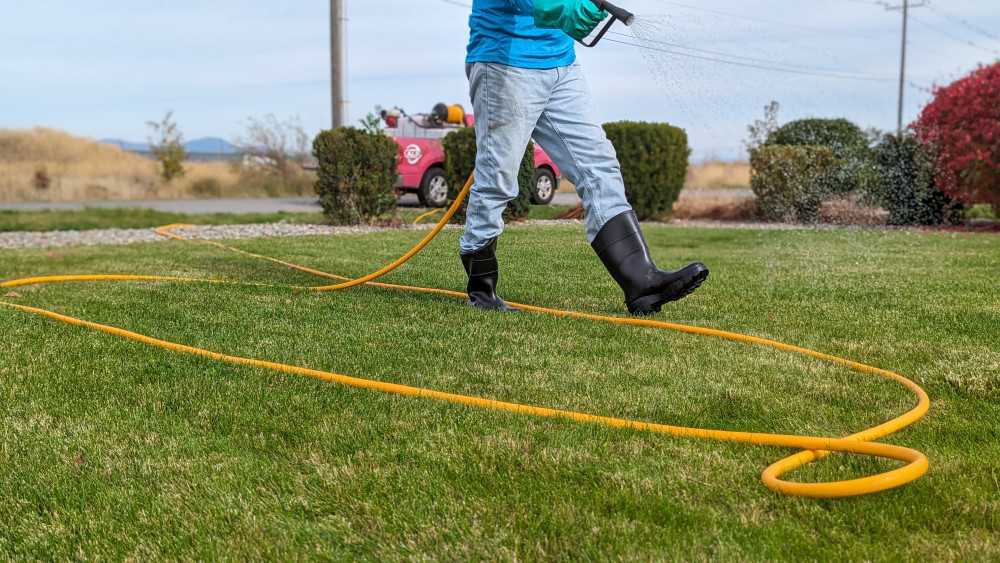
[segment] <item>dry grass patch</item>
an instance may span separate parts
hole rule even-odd
[[[755,221],[760,219],[754,198],[740,197],[736,198],[723,196],[694,196],[689,192],[682,192],[678,200],[674,205],[674,217],[678,219],[707,219],[723,221]]]
[[[77,137],[52,129],[36,128],[31,130],[0,130],[0,201],[65,201],[149,198],[158,196],[162,192],[156,163],[116,147]]]
[[[0,130],[0,202],[177,199],[204,197],[257,197],[295,195],[311,195],[316,173],[302,171],[287,178],[276,178],[263,174],[242,171],[230,162],[185,162],[185,177],[169,182],[162,181],[158,162],[114,146],[52,129],[36,128],[29,130]]]
[[[750,164],[745,162],[729,162],[715,161],[698,164],[693,164],[688,166],[684,187],[687,190],[731,188],[750,188]]]
[[[187,196],[203,196],[222,195],[227,191],[232,191],[240,182],[240,173],[231,163],[223,162],[192,162],[185,164],[186,173],[179,183]],[[218,182],[222,190],[219,194],[201,193],[196,188],[199,184],[213,180]]]

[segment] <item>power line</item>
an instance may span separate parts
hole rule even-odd
[[[953,61],[954,57],[929,48],[919,43],[914,43],[911,39],[907,39],[907,49],[915,49],[923,52],[949,61]]]
[[[914,20],[926,27],[941,34],[967,45],[991,53],[1000,57],[1000,51],[980,45],[972,41],[955,35],[949,32],[939,28],[919,18],[911,16]]]
[[[681,7],[693,10],[702,11],[744,20],[778,26],[810,31],[861,39],[880,41],[887,41],[888,39],[884,37],[879,37],[812,27],[759,18],[726,12],[675,2],[668,0],[654,0],[660,3]]]
[[[669,42],[644,38],[641,45],[632,43],[644,49],[647,43],[653,43],[667,47],[682,49],[688,51],[732,59],[732,61],[719,61],[723,62],[742,62],[762,64],[777,68],[786,67],[790,70],[798,69],[818,73],[843,75],[847,74],[879,80],[891,80],[890,76],[883,74],[877,74],[860,71],[847,71],[839,69],[783,62],[770,59],[764,59],[731,54],[723,52],[707,50]],[[610,34],[627,37],[633,37],[628,34],[612,31]]]
[[[927,3],[928,9],[941,17],[958,24],[993,40],[1000,41],[1000,37],[961,18],[951,14],[940,8],[936,7],[937,6],[929,1]]]
[[[633,42],[623,41],[605,37],[605,41],[637,47],[646,50],[662,52],[679,56],[719,63],[784,73],[842,79],[874,81],[886,82],[895,80],[894,78],[869,75],[862,75],[849,72],[835,71],[819,71],[799,70],[770,65],[722,59],[714,57],[643,45],[639,45]]]
[[[862,3],[876,6],[887,7],[888,3],[883,1],[877,0],[841,0],[846,1],[858,3]]]

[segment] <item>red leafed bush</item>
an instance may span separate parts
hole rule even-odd
[[[934,88],[934,98],[923,110],[917,121],[911,125],[918,141],[930,148],[934,155],[935,165],[935,182],[942,191],[958,200],[990,204],[1000,212],[1000,62],[989,66],[982,66],[967,76],[947,86]]]

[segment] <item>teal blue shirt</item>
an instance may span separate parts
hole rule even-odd
[[[522,68],[545,69],[567,66],[576,61],[574,40],[562,30],[537,28],[534,24],[533,0],[473,0],[472,13],[469,20],[470,30],[470,41],[468,45],[466,62],[493,62]]]

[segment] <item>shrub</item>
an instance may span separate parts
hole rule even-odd
[[[845,119],[824,119],[810,118],[790,122],[772,131],[768,136],[765,145],[812,146],[823,146],[831,148],[837,161],[819,181],[821,186],[825,192],[824,197],[841,195],[860,189],[867,191],[872,189],[871,159],[868,137],[860,127]]]
[[[360,222],[368,222],[384,213],[394,210],[397,199],[394,186],[397,175],[398,144],[391,138],[383,135],[370,133],[353,127],[344,127],[321,132],[313,142],[313,152],[319,167],[315,188],[326,217],[335,224],[356,224]]]
[[[997,212],[996,214],[990,205],[980,204],[971,207],[965,214],[966,219],[974,220],[977,219],[994,221],[998,219]]]
[[[827,193],[822,181],[836,164],[837,160],[832,149],[824,146],[784,146],[778,145],[757,147],[750,150],[751,174],[751,189],[755,192],[758,211],[764,218],[773,221],[784,221],[815,222],[819,215],[822,201]]]
[[[671,211],[683,187],[690,151],[685,130],[666,124],[624,121],[604,124],[604,129],[615,149],[621,165],[627,199],[632,206],[639,220],[660,218]]]
[[[248,118],[244,133],[233,142],[243,156],[240,166],[251,173],[263,173],[288,178],[295,176],[307,162],[309,143],[309,137],[298,118],[290,118],[281,123],[273,114],[268,114],[262,119]]]
[[[448,134],[442,141],[442,149],[445,155],[445,169],[449,199],[454,200],[465,185],[475,166],[476,152],[476,137],[474,128],[467,127]],[[509,203],[503,214],[503,220],[510,221],[526,217],[531,209],[530,196],[535,184],[535,172],[533,143],[529,142],[518,172],[519,193],[516,198]],[[467,199],[459,207],[452,219],[453,222],[465,222]]]
[[[932,101],[924,108],[916,122],[911,125],[918,141],[931,149],[934,160],[935,183],[948,195],[961,201],[992,204],[995,210],[1000,211],[1000,61],[990,66],[980,67],[965,77],[947,86],[934,88]]]
[[[40,191],[48,189],[52,183],[52,178],[49,174],[46,166],[43,164],[36,167],[32,182],[35,189]]]
[[[146,124],[152,129],[157,139],[149,138],[150,150],[161,165],[161,177],[168,182],[174,179],[183,177],[186,172],[183,166],[183,161],[187,159],[187,156],[183,141],[183,136],[177,123],[172,120],[173,112],[169,110],[161,122],[150,121]]]
[[[905,133],[901,136],[886,134],[872,151],[883,189],[883,205],[889,213],[887,223],[891,225],[935,225],[944,222],[953,222],[958,218],[951,212],[956,206],[954,201],[935,186],[933,174],[933,160],[929,150],[917,142],[912,135]]]

